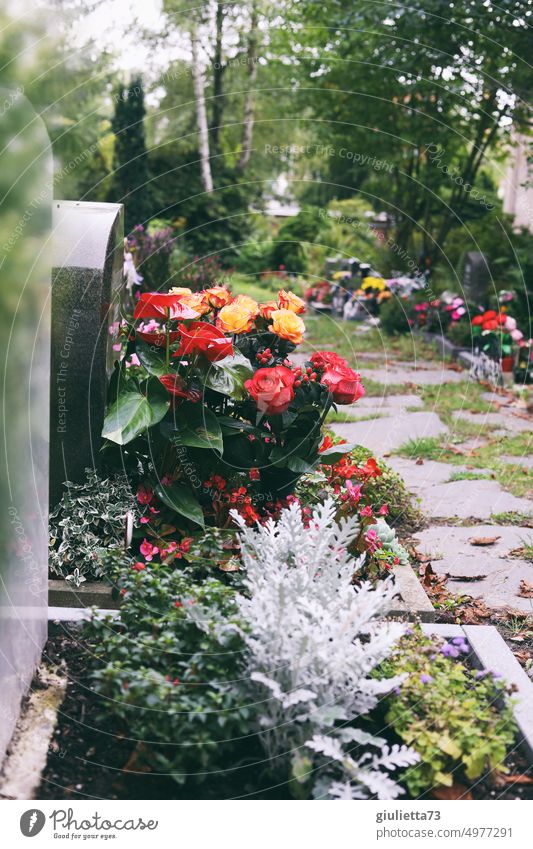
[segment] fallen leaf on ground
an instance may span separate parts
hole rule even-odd
[[[422,458],[418,458],[415,463],[417,465],[424,465],[424,460]]]
[[[513,651],[513,654],[522,665],[525,665],[531,658],[531,654],[528,650],[524,649]]]
[[[415,549],[413,552],[413,557],[420,563],[427,563],[434,559],[431,555],[421,552]]]
[[[504,787],[504,786],[517,784],[524,785],[528,785],[533,784],[533,777],[529,776],[526,774],[506,774],[499,772],[493,772],[491,778],[494,786],[499,787]]]
[[[450,787],[438,787],[433,789],[432,793],[432,797],[439,800],[472,800],[472,795],[470,791],[467,787],[459,783],[455,783]]]
[[[533,583],[528,582],[524,578],[520,582],[520,589],[517,595],[523,598],[533,598]]]
[[[462,612],[460,617],[463,624],[478,624],[480,619],[491,618],[492,612],[481,599],[476,599],[469,603],[468,607]]]
[[[482,580],[486,578],[486,574],[481,574],[479,575],[473,575],[469,576],[465,575],[448,575],[448,579],[451,581],[474,582]]]
[[[502,537],[498,535],[493,537],[472,537],[468,540],[471,545],[478,546],[487,546],[495,544]]]

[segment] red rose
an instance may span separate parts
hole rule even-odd
[[[200,393],[195,390],[188,389],[186,382],[179,374],[170,373],[160,377],[159,380],[167,390],[173,397],[175,399],[186,399],[195,402],[199,401],[200,397]]]
[[[488,321],[484,319],[482,326],[483,331],[493,331],[498,329],[499,324],[497,320],[495,319],[488,320]]]
[[[233,348],[231,340],[226,337],[222,331],[207,322],[196,321],[191,323],[188,328],[182,324],[178,324],[181,335],[181,343],[179,348],[173,356],[180,357],[196,353],[202,353],[211,362],[215,362],[233,354]]]
[[[329,366],[335,367],[336,366],[341,366],[348,367],[347,361],[334,352],[330,351],[317,351],[311,356],[310,360],[316,369],[325,370]]]
[[[474,326],[478,326],[482,325],[484,320],[482,315],[477,315],[472,319],[471,324]]]
[[[295,380],[295,374],[283,365],[270,368],[262,368],[257,370],[252,378],[245,382],[245,387],[256,403],[259,411],[271,415],[280,414],[286,411],[294,397],[293,385]]]
[[[198,312],[181,303],[181,295],[166,293],[142,293],[135,307],[134,314],[134,319],[145,318],[166,318],[179,319],[198,318]]]
[[[321,379],[321,384],[326,385],[333,397],[334,402],[338,404],[350,404],[355,402],[366,393],[360,379],[360,375],[345,364],[340,363],[335,365],[328,366]]]

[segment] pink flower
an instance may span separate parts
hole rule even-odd
[[[138,487],[136,496],[139,503],[142,504],[150,504],[153,499],[153,494],[152,490],[140,484]]]
[[[140,523],[142,524],[146,524],[150,521],[148,517],[143,516],[143,517],[140,518]]]
[[[113,344],[112,349],[116,352],[120,352],[122,348],[122,347],[121,343],[115,343],[117,344]]]
[[[389,511],[388,503],[384,503],[380,508],[378,512],[379,515],[384,516],[388,515]]]
[[[140,366],[141,364],[137,355],[137,354],[133,353],[130,358],[130,360],[126,363],[126,367],[135,366]]]
[[[523,333],[518,329],[513,329],[510,334],[513,341],[518,342],[523,339]]]
[[[361,498],[361,486],[362,485],[358,484],[354,486],[351,480],[346,480],[346,489],[347,489],[350,502],[356,505]]]
[[[148,542],[145,537],[140,547],[140,552],[145,558],[147,562],[151,561],[155,555],[159,553],[159,549],[155,546]]]
[[[373,512],[371,506],[367,505],[360,510],[360,516],[362,517],[366,517],[370,518],[373,516]]]
[[[509,316],[506,316],[505,323],[505,329],[509,331],[512,331],[516,329],[517,325],[516,319],[513,318]]]

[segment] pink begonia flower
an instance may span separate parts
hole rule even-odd
[[[143,524],[148,524],[150,520],[148,517],[143,516],[143,517],[140,518],[140,523]]]
[[[109,335],[113,336],[117,334],[120,324],[118,321],[111,324],[108,329]]]
[[[380,508],[378,512],[378,514],[384,516],[388,515],[389,511],[388,503],[384,503]]]
[[[126,362],[126,367],[136,366],[140,366],[141,364],[138,357],[135,353],[133,353],[130,358],[130,360]]]
[[[460,310],[454,310],[453,312],[452,310],[451,316],[452,320],[456,321],[460,319],[461,315],[462,314],[458,311]]]
[[[113,347],[113,351],[118,352],[120,352],[122,348],[121,342],[116,344],[113,344],[112,349]]]
[[[517,324],[516,319],[513,318],[509,316],[506,317],[505,325],[505,329],[511,331],[515,330],[517,326]]]
[[[354,486],[351,480],[346,480],[346,487],[350,501],[355,504],[361,499],[361,485],[358,484]]]
[[[154,546],[150,543],[145,538],[142,543],[140,547],[140,551],[147,561],[150,562],[155,555],[159,553],[158,547]]]
[[[140,484],[138,487],[136,495],[137,501],[141,504],[150,504],[153,499],[153,494],[152,490]]]
[[[523,333],[518,329],[513,329],[510,334],[513,341],[518,342],[522,339],[523,339]]]

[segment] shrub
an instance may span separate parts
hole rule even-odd
[[[468,321],[458,321],[451,324],[447,331],[447,336],[451,342],[460,347],[470,348],[472,345],[472,329]]]
[[[124,546],[127,514],[131,513],[134,519],[138,510],[127,480],[121,476],[102,480],[94,470],[86,469],[86,483],[76,485],[66,481],[66,490],[59,503],[50,515],[50,549],[49,560],[51,572],[62,577],[78,586],[88,578],[100,578],[103,574],[102,548]]]
[[[406,334],[411,332],[411,328],[408,318],[408,308],[405,302],[395,297],[387,301],[381,306],[380,313],[380,325],[384,332],[392,336],[400,334]]]
[[[489,770],[508,771],[504,765],[506,754],[515,737],[515,726],[508,703],[500,711],[495,703],[505,697],[505,687],[489,672],[477,672],[466,665],[459,657],[468,655],[469,649],[462,637],[447,642],[437,638],[424,636],[420,630],[402,638],[394,652],[378,671],[382,675],[407,675],[396,694],[388,696],[385,719],[402,740],[415,748],[420,755],[420,762],[408,769],[402,778],[411,796],[415,797],[436,786],[451,786],[454,782],[473,781]]]

